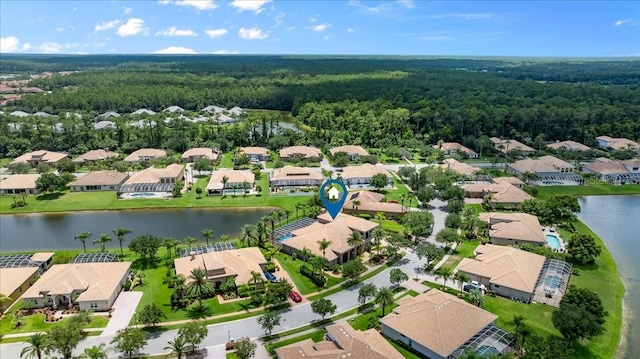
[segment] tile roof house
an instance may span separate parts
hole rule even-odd
[[[402,359],[405,357],[401,354],[374,329],[364,331],[354,330],[347,322],[330,325],[325,328],[327,332],[326,340],[315,343],[310,339],[295,343],[276,349],[277,359],[337,359],[350,358],[355,359],[359,358],[366,359]]]
[[[213,172],[206,188],[207,195],[223,195],[230,190],[240,190],[243,194],[246,191],[251,191],[255,186],[255,176],[252,172],[236,170],[217,170]],[[227,181],[224,185],[224,192],[223,189],[223,180],[226,176]]]
[[[33,168],[37,167],[41,163],[45,163],[51,165],[55,164],[62,159],[68,156],[66,153],[62,153],[50,151],[42,150],[36,151],[24,154],[14,159],[11,163],[26,163],[30,164]]]
[[[453,158],[447,158],[442,165],[440,165],[441,168],[448,169],[457,173],[468,176],[474,175],[476,173],[481,170],[479,168],[471,166],[465,163],[460,162]]]
[[[156,112],[148,109],[139,109],[135,111],[130,114],[134,116],[141,115],[145,115],[152,116],[156,114]]]
[[[546,258],[543,256],[512,247],[488,244],[478,246],[475,251],[475,259],[464,258],[456,268],[457,272],[465,273],[470,278],[481,283],[498,294],[509,298],[514,297],[519,298],[528,303],[532,298],[538,279],[541,274]]]
[[[503,181],[499,183],[485,184],[464,184],[460,186],[464,191],[467,198],[484,198],[489,195],[489,202],[493,208],[499,207],[506,208],[518,208],[523,201],[533,198],[530,195],[521,189],[507,182]]]
[[[183,113],[185,110],[182,108],[178,106],[171,106],[164,109],[163,112],[174,113]]]
[[[468,148],[456,142],[447,142],[442,144],[442,146],[434,145],[433,148],[440,149],[444,152],[445,156],[452,156],[457,153],[461,152],[465,153],[467,158],[479,158],[479,154]]]
[[[323,181],[323,177],[321,173],[311,168],[303,167],[287,166],[274,169],[269,175],[269,187],[316,187],[321,185]]]
[[[70,184],[70,191],[74,192],[93,191],[118,191],[129,177],[130,176],[126,173],[110,170],[104,171],[92,171],[76,180]]]
[[[206,112],[211,114],[213,113],[217,113],[221,114],[225,112],[226,110],[227,109],[218,106],[212,105],[211,105],[202,109],[201,112]]]
[[[520,189],[524,187],[525,183],[517,177],[513,177],[509,176],[510,177],[498,177],[492,178],[492,181],[497,184],[503,183],[505,182],[510,184]]]
[[[118,113],[113,111],[109,111],[107,112],[106,112],[97,116],[97,118],[103,119],[107,119],[112,117],[114,118],[118,118],[122,116]]]
[[[107,120],[103,120],[96,122],[93,126],[93,128],[97,130],[104,129],[116,129],[117,126],[115,122]]]
[[[23,111],[21,111],[17,110],[10,113],[11,116],[21,117],[25,117],[30,116],[30,114]]]
[[[300,255],[305,247],[310,250],[312,254],[322,257],[323,254],[318,247],[317,242],[325,239],[332,242],[328,249],[325,252],[325,258],[329,264],[341,264],[352,258],[356,248],[348,244],[348,240],[352,233],[356,231],[360,233],[364,242],[361,246],[366,247],[370,244],[372,230],[379,225],[371,221],[341,213],[333,220],[327,212],[317,217],[318,221],[308,226],[295,230],[291,232],[292,237],[282,241],[281,242],[283,252],[290,254],[296,252]]]
[[[18,194],[38,194],[36,182],[40,176],[40,174],[14,174],[0,181],[0,191],[3,195]]]
[[[59,307],[70,307],[74,304],[78,304],[80,310],[106,311],[110,309],[120,292],[130,273],[131,262],[101,262],[99,263],[82,263],[60,264],[54,265],[41,276],[23,295],[23,301],[32,303],[35,308],[51,306],[55,309]]]
[[[640,145],[636,142],[633,141],[626,138],[613,138],[609,136],[597,136],[596,139],[600,148],[605,150],[610,149],[616,150],[633,149],[640,155]]]
[[[305,159],[318,160],[322,158],[321,152],[318,148],[307,146],[293,146],[284,148],[279,151],[280,159],[283,161],[287,161],[295,159]]]
[[[198,254],[192,253],[190,256],[178,258],[174,260],[176,274],[185,276],[189,282],[188,278],[192,270],[198,268],[204,268],[207,272],[207,278],[213,281],[216,288],[219,288],[226,280],[230,278],[234,280],[237,286],[244,284],[248,284],[252,278],[252,272],[256,272],[260,274],[263,280],[267,281],[263,273],[266,269],[266,260],[259,248],[255,247],[244,248]]]
[[[379,193],[368,191],[358,191],[356,192],[348,193],[348,196],[343,205],[342,211],[347,214],[369,214],[373,218],[378,213],[383,213],[387,218],[398,216],[404,213],[405,209],[402,204],[396,203],[384,202],[385,196]]]
[[[543,156],[537,159],[532,159],[528,158],[507,164],[507,171],[518,175],[522,175],[528,172],[531,173],[569,173],[574,171],[575,166],[565,161],[553,156],[547,155],[548,156]]]
[[[488,212],[480,214],[479,219],[489,224],[489,238],[492,244],[507,245],[520,245],[524,243],[528,243],[532,245],[546,245],[546,240],[539,221],[537,217],[526,213],[513,213]]]
[[[612,184],[635,184],[640,183],[640,161],[636,160],[619,161],[615,161],[604,158],[599,158],[593,162],[584,166],[582,171],[586,174],[590,174],[594,175],[599,179]]]
[[[214,152],[212,148],[193,148],[186,151],[182,154],[181,158],[183,162],[191,163],[195,162],[195,160],[199,158],[203,158],[208,160],[212,162],[216,161],[218,157],[218,153]]]
[[[0,268],[0,278],[2,279],[0,282],[0,293],[11,299],[0,303],[0,314],[11,305],[16,302],[25,291],[34,283],[38,273],[38,267],[32,266],[30,267],[22,267]]]
[[[516,150],[520,151],[522,155],[526,157],[534,154],[535,150],[532,148],[514,139],[509,139],[503,140],[499,138],[495,137],[491,137],[490,139],[494,144],[495,149],[499,152],[505,155],[512,150]]]
[[[371,187],[371,180],[374,175],[379,174],[384,174],[387,178],[387,187],[393,187],[394,185],[393,178],[389,172],[383,167],[366,163],[358,166],[348,166],[343,169],[339,176],[345,184],[350,188],[362,188]]]
[[[120,187],[119,194],[125,193],[148,192],[171,192],[174,188],[176,183],[184,180],[184,169],[183,165],[177,164],[171,164],[164,168],[158,168],[150,167],[134,174]]]
[[[583,152],[591,149],[589,147],[578,142],[577,142],[570,140],[566,140],[564,141],[558,141],[554,143],[549,144],[546,146],[557,151],[564,148],[566,150],[576,152]]]
[[[360,156],[369,156],[369,153],[365,149],[360,146],[350,145],[345,145],[347,146],[342,146],[331,148],[329,151],[333,157],[338,153],[342,152],[346,153],[350,161],[358,161]]]
[[[143,148],[133,152],[124,159],[125,162],[133,163],[136,164],[140,162],[148,161],[152,159],[157,158],[166,157],[166,151],[158,149],[147,148]]]
[[[251,161],[269,161],[270,159],[270,152],[267,148],[259,147],[241,147],[240,152],[247,155]]]
[[[98,149],[96,150],[92,150],[88,151],[74,159],[73,162],[78,163],[84,163],[98,161],[106,160],[110,158],[117,158],[121,155],[119,153],[102,149]]]
[[[492,327],[498,316],[482,309],[474,306],[455,296],[440,291],[436,289],[432,289],[415,297],[407,296],[402,298],[397,301],[398,306],[390,313],[380,320],[382,334],[393,340],[402,342],[424,356],[433,359],[453,358],[453,353],[463,346],[469,341],[487,328]],[[499,352],[505,351],[508,347],[494,348]]]

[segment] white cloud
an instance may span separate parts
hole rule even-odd
[[[318,21],[317,20],[317,19],[313,17],[312,17],[308,19],[310,23],[311,22],[313,23]]]
[[[360,1],[356,0],[349,0],[349,5],[354,6],[359,9],[365,12],[370,13],[376,14],[388,11],[392,9],[392,5],[387,3],[378,5],[376,6],[367,6],[361,3]]]
[[[352,33],[356,31],[352,28],[347,28],[347,30],[345,30],[349,33]]]
[[[207,30],[204,32],[211,38],[215,38],[223,36],[229,32],[226,29],[222,28],[219,29]]]
[[[212,10],[218,7],[213,0],[176,0],[172,3],[179,6],[192,7],[199,11],[206,10]],[[167,1],[162,4],[171,2]]]
[[[280,26],[283,22],[284,17],[285,19],[286,13],[279,13],[279,14],[273,17],[274,22],[275,22],[274,26],[272,26],[272,28],[276,28]]]
[[[19,40],[17,37],[13,36],[7,36],[9,37],[4,37],[0,38],[0,53],[9,53],[17,51],[19,47]]]
[[[212,54],[238,54],[238,51],[234,51],[223,49],[219,50],[217,50],[212,52]]]
[[[630,22],[634,19],[633,18],[629,18],[627,19],[619,20],[614,23],[614,26],[621,26],[626,23]]]
[[[99,32],[97,31],[102,31],[107,30],[113,28],[121,23],[122,22],[118,19],[117,19],[110,21],[106,21],[100,24],[96,24],[94,28],[94,31]]]
[[[193,36],[197,36],[197,33],[189,29],[178,29],[174,26],[171,27],[165,30],[156,32],[155,36],[171,36],[182,37]]]
[[[43,53],[51,54],[56,53],[60,53],[61,50],[74,48],[79,46],[78,44],[74,43],[65,44],[61,44],[54,42],[44,42],[37,47],[40,52]]]
[[[20,51],[26,51],[30,49],[31,47],[30,43],[24,43],[21,48]]]
[[[415,7],[415,5],[414,0],[396,0],[405,7],[411,9]]]
[[[261,40],[266,39],[269,35],[268,33],[264,32],[256,27],[251,28],[247,28],[241,27],[238,33],[240,38],[248,40]]]
[[[328,23],[322,23],[324,24],[319,24],[311,27],[313,31],[317,33],[322,32],[328,29],[328,28],[332,26]]]
[[[148,29],[144,27],[144,20],[137,18],[129,18],[127,22],[119,27],[117,31],[117,34],[122,37],[131,36],[148,31]]]
[[[252,11],[256,13],[262,12],[263,6],[272,0],[235,0],[231,2],[231,6],[237,8],[239,12],[246,11]]]
[[[164,49],[153,51],[153,54],[197,54],[197,52],[192,49],[184,47],[174,46],[170,46]]]
[[[123,7],[123,13],[126,15],[130,13],[131,13],[131,12],[133,9],[129,7]]]
[[[452,18],[456,18],[461,19],[466,21],[479,20],[483,20],[488,19],[493,17],[493,13],[449,13],[445,14],[441,14],[430,16],[433,18],[437,19]]]
[[[55,30],[58,32],[64,32],[65,28],[64,30],[64,27],[59,27]]]

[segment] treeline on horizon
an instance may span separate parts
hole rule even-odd
[[[307,137],[319,138],[328,143],[352,143],[375,147],[402,145],[417,138],[429,141],[457,141],[477,149],[477,139],[483,135],[517,139],[526,142],[542,134],[546,141],[572,139],[590,145],[598,135],[640,139],[640,61],[537,61],[518,59],[428,59],[396,57],[369,57],[219,56],[59,56],[45,57],[13,56],[2,60],[0,72],[83,70],[75,74],[35,80],[30,84],[52,92],[48,94],[28,94],[8,108],[29,112],[42,111],[53,113],[76,111],[95,114],[110,111],[129,113],[143,107],[158,111],[173,105],[196,111],[209,105],[290,111],[296,119],[312,128]]]

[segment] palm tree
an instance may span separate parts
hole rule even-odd
[[[46,338],[46,334],[42,333],[35,333],[30,336],[26,341],[28,345],[27,347],[23,348],[20,354],[20,358],[26,358],[28,359],[33,358],[42,359],[43,355],[43,352],[45,352],[47,347]]]
[[[325,252],[326,254],[326,249],[333,243],[323,238],[322,240],[318,241],[317,242],[319,246],[319,250],[321,250],[323,254],[323,264],[321,268],[322,272],[323,276],[324,275],[323,270],[324,272],[324,262],[326,261],[326,257]]]
[[[123,248],[124,236],[128,234],[132,233],[132,231],[128,229],[120,227],[117,228],[112,230],[115,236],[116,236],[119,242],[121,253],[122,256],[123,254]]]
[[[406,193],[402,193],[400,196],[401,206],[401,210],[403,214],[404,212],[404,203],[408,196]]]
[[[375,216],[376,218],[379,222],[379,226],[382,226],[382,220],[383,222],[386,218],[385,214],[382,212],[376,212]]]
[[[296,211],[296,219],[299,219],[299,210],[302,208],[303,204],[301,203],[296,203],[295,207]]]
[[[107,359],[108,357],[106,353],[105,345],[106,344],[102,343],[101,344],[92,346],[92,347],[84,349],[84,354],[80,355],[80,359]]]
[[[460,290],[462,293],[463,289],[463,286],[465,282],[469,282],[471,280],[469,276],[466,274],[462,272],[458,272],[455,274],[455,278],[458,282],[460,286]]]
[[[164,242],[165,243],[163,243],[167,250],[167,258],[171,259],[173,257],[172,254],[172,249],[177,247],[178,241],[176,240],[172,237],[165,237],[163,238]]]
[[[214,239],[214,234],[213,230],[209,229],[203,229],[201,232],[202,235],[205,239],[207,245],[209,245],[209,241]]]
[[[312,254],[311,250],[304,246],[301,252],[301,253],[303,257],[303,261],[306,263],[307,262],[309,258]]]
[[[479,290],[475,289],[472,289],[469,293],[469,302],[474,305],[481,308],[483,307],[485,300],[483,293]]]
[[[524,348],[526,342],[526,338],[530,335],[532,334],[532,332],[531,328],[526,325],[523,325],[520,329],[520,336],[521,340],[520,345],[521,351],[523,347]]]
[[[518,314],[514,314],[513,317],[512,321],[514,325],[515,329],[515,349],[518,351],[519,347],[518,343],[521,332],[521,330],[525,325],[524,323],[526,319],[522,315]]]
[[[358,209],[361,204],[361,201],[357,200],[353,200],[355,201],[352,201],[352,208],[355,212],[357,216],[358,213]]]
[[[240,232],[240,236],[239,238],[241,242],[242,243],[248,247],[251,245],[256,238],[256,229],[255,225],[253,225],[247,224],[242,227]]]
[[[193,244],[197,242],[197,239],[195,237],[189,236],[184,239],[185,245],[186,243],[189,247],[189,249],[191,249]]]
[[[264,217],[262,218],[266,218],[266,220],[270,222],[271,228],[271,240],[272,242],[274,241],[275,229],[275,225],[276,215],[277,211],[273,211]]]
[[[185,339],[183,335],[177,335],[173,341],[168,341],[168,346],[163,349],[166,350],[171,350],[171,354],[170,352],[169,355],[174,354],[176,355],[178,359],[182,359],[183,355],[187,354],[189,346]]]
[[[382,309],[382,315],[384,318],[385,312],[385,307],[394,303],[394,296],[392,291],[389,288],[385,287],[381,287],[376,294],[375,299],[375,303],[380,305]]]
[[[281,225],[281,221],[283,217],[288,217],[288,216],[287,212],[283,209],[280,209],[276,211],[276,215],[278,220],[278,225]]]
[[[322,268],[324,264],[324,259],[315,255],[308,260],[309,264],[311,264],[312,268],[312,275],[316,275],[316,269],[319,274]]]
[[[211,292],[214,288],[213,283],[207,278],[207,274],[204,268],[199,267],[192,269],[188,278],[190,281],[187,286],[187,292],[192,295],[194,295],[198,300],[201,307],[202,305],[202,298],[204,294]]]
[[[372,235],[376,248],[377,255],[380,255],[381,243],[382,240],[385,236],[385,231],[379,227],[377,228],[376,228],[372,231]]]
[[[347,240],[347,244],[352,247],[353,247],[353,249],[349,251],[349,260],[351,260],[351,252],[355,250],[355,251],[358,256],[360,247],[364,242],[361,233],[357,231],[353,231],[349,236]]]
[[[261,273],[255,271],[251,271],[251,278],[250,282],[254,284],[255,285],[259,282],[264,283],[263,278]]]
[[[91,232],[85,231],[76,236],[75,237],[76,240],[80,240],[82,242],[83,246],[84,253],[86,253],[86,240],[90,238],[91,236]]]
[[[446,291],[446,282],[454,276],[453,269],[452,269],[448,267],[441,267],[435,272],[436,276],[436,278],[441,279],[439,278],[443,279],[443,291]]]
[[[267,238],[268,233],[266,225],[264,221],[261,220],[256,223],[255,228],[257,236],[258,242],[258,246],[261,247],[263,242],[263,238]]]
[[[229,179],[228,176],[223,176],[222,180],[221,181],[223,185],[221,195],[223,196],[225,195],[225,191],[226,185]]]
[[[112,241],[112,238],[107,235],[106,233],[102,233],[100,239],[97,239],[93,241],[94,244],[99,243],[101,248],[101,252],[105,252],[106,250],[106,243]]]

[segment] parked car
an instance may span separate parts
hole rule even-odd
[[[291,291],[289,295],[289,296],[294,302],[299,303],[302,301],[302,297],[301,296],[298,292],[294,291]]]
[[[486,287],[482,284],[476,281],[472,281],[472,282],[463,286],[463,291],[468,292],[472,290],[477,290],[483,293],[486,291]]]
[[[268,281],[272,282],[276,282],[277,280],[276,276],[273,274],[269,272],[264,272],[264,274]]]
[[[397,204],[399,202],[396,200],[390,200],[389,203],[393,203]]]

